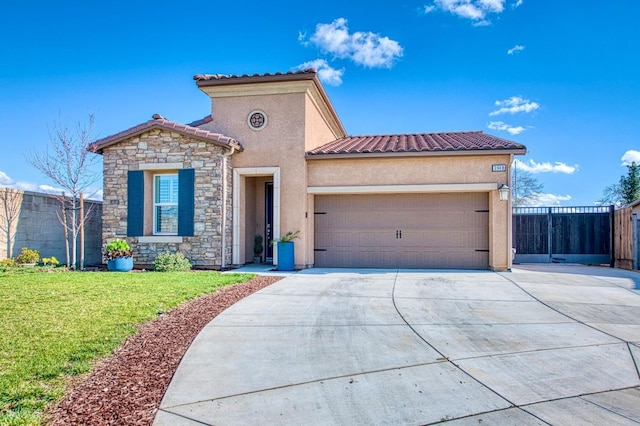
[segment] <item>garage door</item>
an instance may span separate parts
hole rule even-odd
[[[315,267],[431,268],[488,269],[488,193],[451,193],[447,194],[326,195],[316,195],[315,200]]]

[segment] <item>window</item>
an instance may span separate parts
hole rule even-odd
[[[177,235],[178,231],[178,195],[179,191],[177,174],[169,174],[165,175],[154,175],[154,235]]]
[[[129,170],[127,178],[127,227],[126,234],[131,237],[148,236],[194,236],[194,209],[195,169],[179,169],[177,170],[165,171]]]

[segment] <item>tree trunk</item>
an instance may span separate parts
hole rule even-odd
[[[65,245],[66,263],[68,269],[70,266],[70,262],[69,239],[67,219],[66,206],[66,197],[63,191],[61,200],[62,206],[62,217],[64,232],[65,241]]]
[[[80,270],[84,270],[85,252],[85,233],[84,224],[85,220],[84,209],[84,194],[80,192]]]
[[[7,220],[6,241],[6,256],[8,259],[12,258],[12,236],[11,229],[12,223],[8,221]]]
[[[72,253],[72,258],[73,270],[76,270],[77,266],[77,221],[76,217],[77,199],[74,194],[72,201],[72,210],[71,229],[72,245],[71,249]]]

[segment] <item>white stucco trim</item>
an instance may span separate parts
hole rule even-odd
[[[498,183],[470,183],[468,184],[434,184],[412,185],[378,185],[356,186],[313,186],[307,187],[307,193],[312,194],[357,194],[380,193],[417,193],[440,192],[484,192],[498,190]]]
[[[242,222],[240,201],[242,192],[244,189],[242,183],[242,177],[273,176],[273,235],[280,236],[280,167],[255,167],[253,168],[233,168],[233,193],[232,197],[233,211],[233,231],[232,254],[232,263],[237,265],[245,262],[240,260],[241,234],[241,226]],[[273,259],[274,264],[277,264],[277,250],[274,250]],[[268,244],[271,242],[264,242]]]
[[[168,170],[183,169],[185,164],[181,162],[177,162],[175,163],[139,163],[139,170]]]
[[[138,239],[138,243],[182,243],[184,239],[180,236],[139,236]]]

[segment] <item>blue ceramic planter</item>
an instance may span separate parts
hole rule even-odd
[[[107,268],[109,271],[120,272],[128,272],[132,270],[134,262],[133,261],[133,257],[120,257],[113,260],[109,260],[107,263]]]
[[[277,267],[276,269],[280,271],[295,271],[294,258],[294,242],[278,242],[277,245],[278,254]]]

